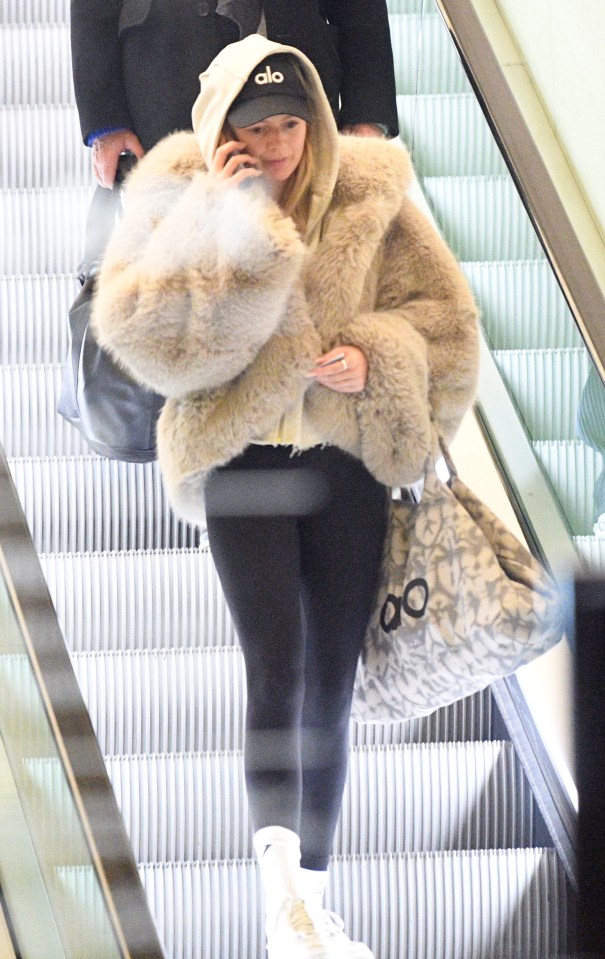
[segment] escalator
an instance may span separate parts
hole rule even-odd
[[[5,106],[0,107],[2,214],[5,241],[0,248],[0,437],[132,847],[151,912],[169,959],[259,959],[263,955],[260,895],[243,783],[242,734],[245,697],[241,656],[204,537],[173,517],[163,492],[156,465],[117,464],[89,454],[76,432],[55,414],[66,342],[66,311],[77,290],[74,276],[91,189],[88,153],[80,143],[70,78],[67,0],[7,0],[0,25],[1,73]],[[328,905],[343,916],[351,935],[367,942],[379,959],[560,959],[572,952],[573,871],[530,769],[511,731],[501,692],[488,690],[422,720],[392,725],[351,725],[351,767],[335,844]],[[410,148],[423,192],[436,221],[459,258],[481,305],[486,340],[520,428],[560,521],[567,548],[595,567],[601,562],[601,544],[592,534],[592,489],[599,467],[598,456],[575,437],[575,412],[589,364],[586,348],[433,0],[389,0],[402,137]],[[61,787],[62,767],[33,755],[20,760],[43,808]],[[21,688],[20,665],[1,650],[0,697]],[[52,868],[67,876],[74,856],[67,855]],[[479,395],[484,421],[489,420],[489,400]],[[26,707],[15,697],[12,714]],[[0,855],[0,887],[6,865]]]

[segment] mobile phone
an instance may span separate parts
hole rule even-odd
[[[242,155],[246,152],[244,149],[236,149],[231,153],[230,157],[234,157]],[[250,166],[250,164],[246,162],[242,162],[236,169],[236,172],[243,169],[248,169]]]
[[[335,363],[340,362],[345,359],[345,353],[340,353],[331,359],[324,362],[316,365],[321,368],[326,367]]]

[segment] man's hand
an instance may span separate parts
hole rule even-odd
[[[138,159],[144,155],[144,150],[138,138],[131,130],[119,130],[101,136],[95,139],[92,146],[93,172],[99,185],[106,188],[112,188],[115,178],[119,156],[122,152],[131,151]]]
[[[379,125],[371,123],[359,123],[355,124],[349,124],[343,127],[341,133],[348,135],[380,137],[385,137],[385,134]]]

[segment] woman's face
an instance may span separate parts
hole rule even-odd
[[[303,119],[290,115],[282,114],[269,117],[250,126],[233,128],[236,139],[245,144],[245,150],[259,161],[259,168],[266,178],[277,186],[285,183],[298,167],[303,153],[307,129],[307,124]]]

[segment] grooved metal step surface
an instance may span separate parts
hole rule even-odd
[[[439,15],[431,12],[426,14],[391,14],[389,19],[395,67],[396,90],[398,94],[450,93],[454,94],[466,92],[468,88],[468,81],[446,33]]]
[[[57,405],[61,391],[63,368],[61,364],[48,365],[0,367],[0,441],[8,457],[82,456],[90,454],[90,450],[78,430],[57,413]]]
[[[151,650],[166,648],[199,648],[211,646],[232,646],[236,644],[235,631],[208,548],[196,549],[50,554],[40,556],[41,562],[61,627],[71,650],[75,652]]]
[[[589,362],[586,348],[575,349],[494,351],[493,355],[497,365],[521,413],[532,438],[536,440],[576,440],[576,418],[581,392],[588,374]],[[553,398],[559,394],[565,398],[565,403],[553,403]]]
[[[4,145],[0,157],[0,189],[22,189],[45,188],[60,186],[78,187],[92,185],[91,153],[81,141],[78,117],[75,106],[51,104],[38,106],[12,106],[0,108],[0,141]]]
[[[470,743],[353,748],[334,849],[334,855],[367,855],[438,850],[521,848],[532,846],[532,800],[510,742]],[[245,792],[242,752],[107,757],[107,767],[135,854],[140,862],[165,862],[253,858],[252,832]],[[511,794],[515,796],[513,804],[506,801]]]
[[[238,647],[217,648],[105,653],[77,653],[72,656],[72,661],[101,749],[105,755],[233,750],[242,748],[245,683],[241,653]]]
[[[434,94],[398,96],[397,101],[401,137],[410,151],[415,167],[421,170],[424,176],[500,175],[506,173],[506,167],[475,97],[469,93],[453,94]]]
[[[141,549],[197,545],[200,532],[179,520],[170,509],[162,484],[157,462],[143,465],[124,463],[93,456],[56,458],[13,458],[8,462],[37,551],[45,553]]]
[[[420,14],[424,11],[434,7],[432,0],[388,0],[387,7],[390,14]]]
[[[585,536],[591,533],[595,519],[593,501],[593,493],[595,482],[603,467],[603,456],[578,440],[572,441],[557,440],[533,442],[533,448],[553,487],[574,536]]]
[[[67,354],[68,344],[67,312],[77,293],[79,285],[74,274],[54,275],[30,275],[0,275],[0,362],[5,365],[63,363]]]
[[[421,183],[432,211],[450,246],[459,259],[465,261],[520,260],[543,258],[543,252],[533,229],[512,182],[507,177],[491,176],[442,177],[423,177]]]
[[[333,864],[327,905],[343,917],[350,937],[367,942],[377,959],[553,959],[566,953],[564,933],[566,907],[563,872],[552,850],[489,851],[337,858]],[[197,959],[201,956],[216,959],[262,959],[264,954],[260,897],[256,863],[247,862],[141,865],[140,872],[161,935],[171,959]]]
[[[69,29],[66,23],[30,23],[4,26],[0,32],[0,102],[3,106],[49,104],[66,105],[74,102],[71,68],[71,57]]]
[[[570,312],[547,261],[543,259],[526,261],[478,262],[463,262],[461,266],[472,286],[481,310],[481,318],[492,349],[534,349],[581,348],[583,343]]]
[[[0,191],[0,219],[12,241],[0,248],[0,273],[9,274],[34,273],[69,273],[75,270],[82,257],[85,221],[92,193],[92,187],[76,187],[39,190]]]
[[[592,535],[574,536],[574,543],[585,568],[598,571],[605,569],[605,537],[597,537]]]
[[[3,0],[0,10],[0,27],[12,24],[25,24],[36,25],[46,23],[68,23],[69,19],[70,0]]]
[[[240,647],[210,647],[208,648],[73,654],[72,663],[102,750],[107,755],[152,753],[233,751],[243,748],[243,719],[245,703],[245,680]],[[351,721],[351,742],[355,745],[379,745],[397,742],[419,742],[488,739],[491,714],[486,702],[487,692],[444,708],[427,718],[399,724],[359,724]]]

